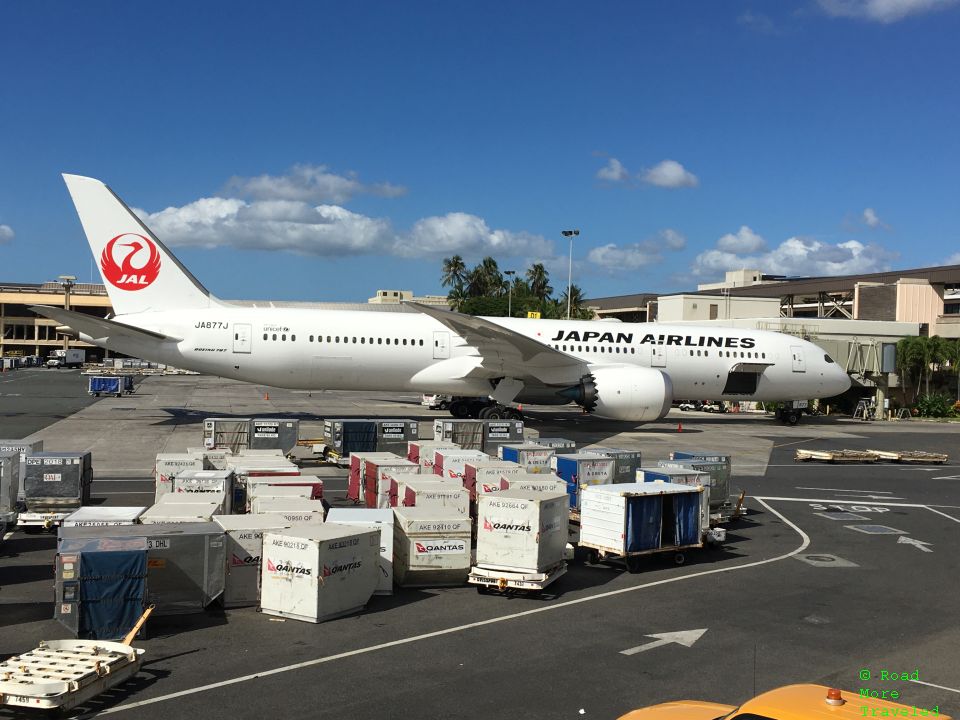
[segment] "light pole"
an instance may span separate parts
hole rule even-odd
[[[76,277],[71,275],[61,275],[57,278],[64,290],[64,309],[68,311],[71,309],[70,304],[70,295],[72,287],[76,284]],[[69,347],[69,336],[64,333],[63,348],[66,351]]]
[[[512,278],[516,273],[516,271],[510,270],[505,270],[504,273],[508,278],[508,317],[512,317]]]
[[[571,230],[564,230],[560,233],[565,237],[569,238],[569,250],[568,273],[567,315],[566,316],[568,320],[570,319],[571,305],[572,273],[572,256],[573,238],[579,235],[580,231],[576,228]]]

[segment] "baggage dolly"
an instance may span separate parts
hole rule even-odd
[[[510,571],[480,566],[473,567],[468,577],[468,583],[477,586],[478,593],[483,594],[493,593],[504,594],[513,594],[519,592],[537,595],[557,579],[566,573],[567,566],[565,561],[551,567],[542,573],[534,572]]]
[[[133,628],[122,641],[84,640],[63,640],[41,641],[37,648],[21,655],[12,657],[0,664],[0,706],[33,708],[55,713],[69,710],[128,679],[139,671],[144,650],[129,646],[136,634],[154,609],[150,605]]]

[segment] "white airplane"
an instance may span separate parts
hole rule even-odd
[[[508,403],[575,404],[600,417],[638,423],[664,418],[675,398],[776,401],[828,397],[843,393],[851,384],[846,372],[813,343],[779,333],[708,326],[476,317],[413,303],[414,313],[241,306],[215,298],[105,184],[90,177],[63,175],[95,258],[98,262],[116,315],[108,320],[55,307],[37,306],[32,309],[72,329],[84,341],[129,355],[221,377],[284,388],[430,392],[490,400],[454,403],[450,410],[455,416],[520,417]]]

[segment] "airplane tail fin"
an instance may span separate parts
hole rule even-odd
[[[159,310],[208,308],[221,304],[212,296],[108,186],[96,179],[64,173],[63,177],[74,203],[92,252],[97,262],[115,313],[119,315]]]

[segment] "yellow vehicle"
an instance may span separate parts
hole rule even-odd
[[[860,692],[843,691],[813,684],[784,686],[761,694],[738,707],[699,701],[677,701],[634,710],[622,716],[618,720],[816,720],[820,718],[831,718],[835,720],[847,720],[877,717],[903,717],[908,718],[935,717],[939,720],[951,720],[950,716],[939,713],[939,707],[929,708],[906,705],[877,697],[861,696]],[[902,691],[896,696],[902,699]]]

